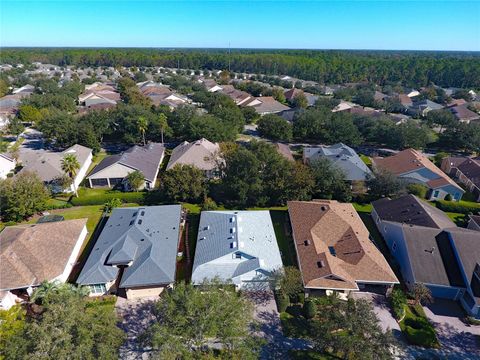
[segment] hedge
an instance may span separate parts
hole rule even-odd
[[[303,308],[304,312],[304,317],[307,319],[311,319],[315,317],[317,311],[317,307],[313,300],[307,300]]]
[[[143,204],[145,199],[146,193],[144,192],[107,192],[101,195],[89,196],[72,197],[71,201],[72,205],[77,206],[98,205],[102,205],[114,198],[118,198],[124,203],[134,203]]]
[[[435,202],[437,207],[438,208],[445,212],[457,213],[468,214],[472,213],[473,214],[480,214],[480,204],[463,202],[463,201],[458,202],[439,200]]]

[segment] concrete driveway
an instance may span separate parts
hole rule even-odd
[[[480,359],[480,346],[478,340],[474,336],[480,336],[480,326],[470,326],[462,322],[462,319],[465,315],[461,307],[457,302],[440,299],[436,299],[434,303],[424,307],[425,312],[430,321],[434,324],[441,346],[442,354],[448,358],[463,359]]]

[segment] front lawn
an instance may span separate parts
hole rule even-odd
[[[415,305],[413,306],[405,305],[405,316],[399,323],[401,329],[410,344],[430,348],[439,348],[440,344],[436,336],[435,330],[433,326],[427,318],[421,305]]]

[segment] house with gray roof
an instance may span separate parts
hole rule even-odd
[[[419,199],[412,195],[408,195],[395,200],[381,199],[373,202],[372,217],[378,229],[384,238],[389,249],[399,266],[406,284],[411,290],[416,283],[424,283],[430,290],[433,297],[454,300],[458,300],[467,312],[472,316],[480,318],[480,232],[457,227],[445,214],[424,201]]]
[[[193,142],[185,141],[173,149],[171,156],[166,168],[167,171],[174,168],[177,165],[191,165],[201,170],[203,170],[208,178],[216,177],[218,173],[218,164],[220,148],[218,143],[213,143],[204,138]]]
[[[108,156],[97,165],[87,177],[90,187],[113,187],[126,185],[125,178],[131,173],[135,171],[139,171],[144,175],[145,181],[143,187],[147,189],[153,189],[156,181],[161,163],[164,157],[165,151],[163,144],[157,143],[150,143],[144,146],[140,146],[136,145],[124,152],[120,154]]]
[[[19,161],[22,166],[21,172],[35,172],[41,180],[54,192],[74,192],[79,186],[85,177],[92,162],[92,149],[86,147],[78,144],[76,144],[63,151],[59,152],[41,150],[30,151],[21,153]],[[66,190],[58,184],[58,180],[66,175],[62,168],[62,161],[66,155],[74,155],[80,166],[75,176],[72,184]]]
[[[114,209],[97,240],[76,282],[80,285],[89,287],[91,295],[102,295],[108,293],[125,293],[127,298],[135,298],[147,296],[157,296],[167,287],[175,282],[176,262],[182,225],[182,214],[181,205],[164,205],[158,206],[123,208]]]
[[[444,106],[427,99],[419,101],[413,103],[407,110],[408,113],[413,116],[426,116],[426,115],[429,111],[436,110],[440,110],[444,108]]]
[[[308,147],[304,147],[303,154],[304,163],[309,163],[323,157],[328,159],[336,166],[344,172],[348,181],[365,181],[368,177],[372,175],[371,171],[352,148],[342,143],[340,143],[330,146]]]
[[[200,285],[203,281],[217,278],[222,281],[232,282],[237,288],[250,289],[263,289],[268,286],[273,272],[282,268],[282,261],[269,211],[203,211],[201,215],[197,240],[195,256],[192,274],[192,282]]]

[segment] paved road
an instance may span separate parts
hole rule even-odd
[[[261,355],[261,359],[288,359],[288,350],[303,350],[310,349],[312,346],[309,341],[302,339],[293,339],[285,337],[282,331],[281,324],[275,301],[272,292],[257,292],[246,295],[254,302],[254,317],[260,324],[260,330],[257,334],[267,340],[267,344],[264,348]]]

